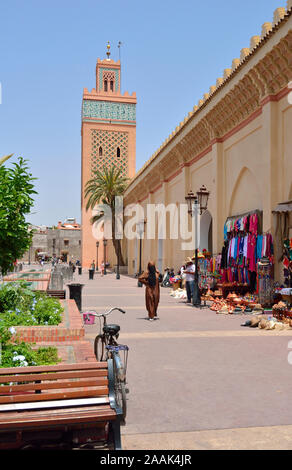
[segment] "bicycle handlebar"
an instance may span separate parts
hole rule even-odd
[[[113,307],[115,308],[112,308],[108,311],[107,312],[102,314],[98,314],[94,311],[90,311],[89,313],[94,316],[97,317],[101,317],[109,315],[109,314],[113,312],[111,311],[117,310],[124,314],[127,313],[124,310],[118,307]],[[94,312],[96,313],[93,313]]]

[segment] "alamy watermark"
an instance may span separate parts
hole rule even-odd
[[[163,204],[147,204],[143,206],[140,204],[131,204],[124,207],[122,195],[115,198],[115,211],[114,215],[115,239],[121,239],[125,238],[129,240],[140,239],[155,240],[153,239],[164,240],[168,239],[177,240],[181,240],[181,249],[184,251],[192,250],[199,247],[200,243],[200,208],[199,204],[193,204],[191,218],[189,213],[187,204],[170,204],[166,206]],[[98,204],[92,212],[92,216],[99,216],[99,220],[92,226],[92,234],[96,240],[103,238],[112,239],[113,219],[112,211],[110,206],[106,204]]]

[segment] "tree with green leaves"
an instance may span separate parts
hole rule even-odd
[[[0,269],[3,275],[13,268],[16,259],[20,259],[29,248],[32,241],[32,233],[29,229],[29,224],[26,220],[26,215],[29,214],[34,203],[32,196],[36,193],[33,182],[36,178],[32,177],[26,162],[22,157],[19,157],[17,162],[9,168],[0,163]]]
[[[113,244],[118,261],[118,264],[124,266],[125,264],[121,250],[121,243],[120,239],[116,239],[115,229],[116,231],[115,220],[115,197],[123,195],[129,181],[127,177],[123,176],[121,169],[113,165],[110,167],[103,166],[101,170],[98,169],[93,172],[93,177],[86,183],[85,190],[85,198],[87,199],[86,210],[93,209],[99,204],[106,204],[110,207],[112,216],[112,238]],[[98,222],[103,217],[104,213],[101,213],[93,216],[90,220],[91,224]]]

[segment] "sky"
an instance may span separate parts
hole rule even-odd
[[[73,216],[80,222],[81,158],[81,108],[83,88],[95,88],[95,69],[97,58],[106,59],[106,43],[111,42],[111,59],[119,60],[117,44],[121,40],[122,92],[137,93],[136,168],[137,172],[202,97],[223,73],[224,68],[231,68],[232,60],[240,56],[240,49],[249,46],[251,36],[261,34],[262,23],[273,21],[273,12],[277,7],[286,6],[286,0],[209,0],[205,2],[194,0],[57,0],[44,1],[36,0],[11,0],[2,3],[0,14],[0,80],[3,100],[0,105],[0,156],[14,153],[14,162],[19,155],[27,159],[33,176],[37,178],[35,206],[29,220],[32,224],[49,226]]]

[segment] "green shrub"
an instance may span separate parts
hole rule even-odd
[[[62,315],[63,309],[57,299],[50,297],[43,293],[31,291],[25,284],[24,282],[18,282],[12,283],[8,282],[0,287],[0,325],[13,326],[17,326],[22,325],[26,326],[41,325],[58,325],[62,320]]]
[[[16,283],[7,283],[0,286],[0,344],[1,346],[0,367],[15,367],[54,364],[60,361],[57,353],[57,349],[53,347],[41,347],[38,349],[34,349],[31,344],[17,341],[15,326],[52,325],[57,325],[61,322],[63,309],[57,299],[50,297],[43,293],[31,291],[24,282],[18,282]],[[12,337],[16,338],[12,343]]]
[[[11,367],[21,367],[41,365],[47,365],[59,363],[61,359],[58,358],[57,348],[53,347],[41,347],[38,349],[33,349],[31,345],[23,342],[18,344],[7,344],[2,347],[0,368]]]
[[[9,367],[20,367],[55,364],[59,362],[57,348],[53,347],[41,347],[37,349],[33,348],[31,343],[20,342],[16,339],[13,343],[11,339],[14,332],[12,328],[4,327],[0,327],[0,342],[1,346],[0,357],[0,368]]]

